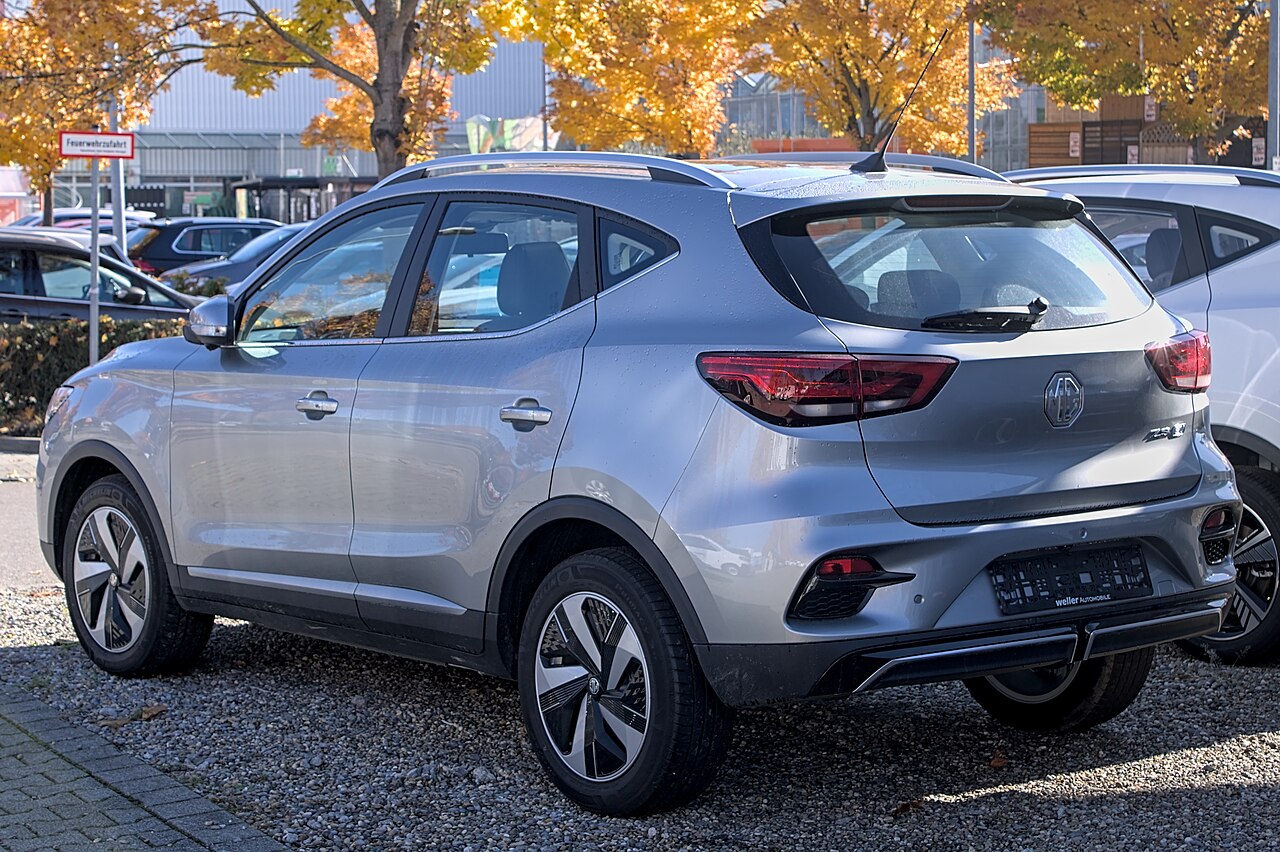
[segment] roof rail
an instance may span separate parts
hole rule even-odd
[[[885,158],[887,165],[928,170],[938,172],[1008,182],[1006,177],[995,171],[967,161],[941,156],[904,153],[887,153]],[[797,164],[811,163],[832,164],[854,164],[866,159],[873,152],[857,151],[821,151],[817,152],[776,152],[736,156],[727,159],[750,161],[770,161]]]
[[[1196,174],[1235,177],[1240,185],[1280,187],[1280,173],[1257,169],[1228,166],[1181,164],[1136,164],[1132,165],[1096,165],[1049,167],[1013,170],[1005,173],[1006,178],[1016,183],[1075,178],[1136,175],[1192,175]]]
[[[690,161],[649,155],[605,152],[550,151],[546,152],[518,152],[462,155],[439,158],[404,168],[379,182],[376,188],[448,172],[455,173],[481,170],[488,167],[513,168],[578,167],[613,169],[635,172],[647,172],[651,180],[698,185],[712,188],[733,189],[737,186],[712,170]]]

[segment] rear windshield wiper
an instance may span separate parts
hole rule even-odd
[[[1026,306],[1009,306],[981,307],[931,316],[921,321],[921,328],[966,331],[1004,331],[1019,332],[1029,330],[1041,319],[1049,307],[1048,301],[1042,297],[1038,297]]]

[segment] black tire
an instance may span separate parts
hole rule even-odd
[[[693,799],[710,784],[725,756],[732,736],[732,715],[712,691],[697,663],[692,646],[677,614],[657,580],[632,552],[617,547],[582,552],[563,561],[541,582],[527,610],[520,638],[517,668],[523,718],[535,753],[555,784],[572,800],[591,810],[616,816],[637,815],[674,807]],[[571,679],[549,701],[545,720],[538,687],[550,674]],[[581,665],[578,657],[592,655],[576,637],[584,632],[605,664]],[[560,632],[560,622],[576,605],[580,627],[570,638]],[[642,653],[637,657],[619,646],[631,646],[632,634]],[[634,739],[639,723],[644,722],[639,742],[633,749],[626,739]],[[569,766],[576,753],[581,754],[582,772]],[[633,726],[617,725],[625,712],[631,714]],[[563,751],[552,739],[551,728],[569,748]],[[608,686],[618,671],[616,689]],[[585,733],[579,739],[578,719]]]
[[[1243,518],[1235,549],[1238,586],[1248,586],[1229,602],[1223,628],[1219,633],[1184,641],[1181,646],[1201,659],[1221,661],[1230,664],[1255,664],[1272,662],[1280,656],[1280,606],[1276,606],[1277,584],[1280,580],[1280,564],[1277,560],[1276,541],[1272,536],[1280,533],[1280,478],[1271,472],[1246,467],[1237,469],[1237,485],[1243,500]]]
[[[170,589],[165,556],[139,497],[123,476],[113,475],[94,482],[79,498],[72,511],[64,535],[62,563],[67,606],[80,644],[95,664],[109,673],[124,676],[144,676],[185,671],[197,660],[211,633],[213,616],[184,611]],[[84,567],[79,595],[75,574]],[[105,549],[97,544],[102,534],[110,540]],[[89,523],[91,519],[105,522],[105,528]],[[85,557],[77,564],[78,552]],[[135,626],[129,616],[140,622]]]
[[[976,701],[1001,723],[1024,730],[1062,733],[1088,729],[1109,720],[1127,709],[1139,694],[1153,665],[1155,648],[1147,648],[1054,669],[1044,669],[966,680],[965,684]]]

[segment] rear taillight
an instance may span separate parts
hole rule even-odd
[[[771,423],[789,426],[803,426],[854,420],[922,408],[936,395],[958,363],[954,359],[941,357],[749,353],[703,353],[697,360],[702,376],[729,400]]]
[[[162,271],[151,264],[143,260],[137,258],[133,258],[133,263],[137,269],[145,273],[153,276],[157,275]]]
[[[1167,341],[1148,344],[1146,348],[1146,356],[1166,389],[1174,392],[1193,393],[1206,391],[1210,385],[1211,375],[1211,353],[1208,332],[1197,330],[1176,336]]]

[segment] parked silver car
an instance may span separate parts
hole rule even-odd
[[[557,786],[586,807],[618,815],[686,802],[709,783],[729,744],[733,707],[959,678],[994,717],[1017,728],[1062,731],[1091,727],[1126,709],[1144,685],[1156,643],[1217,631],[1235,577],[1229,547],[1240,513],[1231,469],[1206,432],[1209,341],[1160,308],[1069,197],[993,180],[910,171],[573,153],[450,158],[408,168],[329,215],[253,275],[233,299],[217,296],[192,310],[185,337],[129,345],[74,377],[52,399],[40,449],[39,534],[86,653],[106,671],[136,676],[190,667],[208,637],[213,614],[515,678],[531,744]],[[453,299],[451,287],[492,287],[493,299]]]
[[[1187,643],[1190,650],[1228,662],[1265,663],[1280,658],[1280,565],[1274,536],[1280,532],[1280,365],[1276,359],[1276,327],[1280,317],[1274,283],[1280,258],[1280,175],[1255,169],[1208,166],[1132,165],[1033,169],[1010,173],[1015,182],[1076,194],[1086,205],[1094,222],[1114,243],[1165,308],[1213,334],[1215,370],[1211,399],[1210,427],[1216,442],[1235,466],[1244,505],[1234,559],[1239,570],[1237,588],[1220,632]]]

